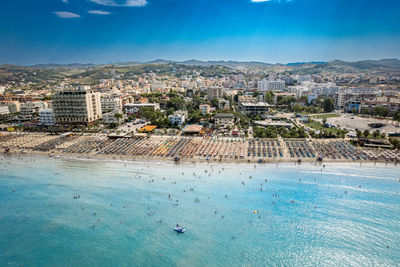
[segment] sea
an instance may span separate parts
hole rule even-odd
[[[0,266],[400,266],[400,170],[398,166],[379,164],[348,164],[328,163],[324,165],[306,164],[255,164],[147,162],[89,160],[20,155],[0,155]],[[178,223],[186,228],[185,234],[173,230]]]

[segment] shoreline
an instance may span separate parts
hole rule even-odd
[[[259,165],[273,165],[271,164],[296,165],[309,164],[322,166],[328,164],[356,164],[360,165],[364,164],[371,165],[371,164],[378,165],[376,164],[387,166],[397,166],[397,162],[378,160],[357,160],[335,159],[326,158],[322,161],[319,161],[315,158],[301,158],[300,163],[297,159],[284,157],[280,158],[264,159],[260,163],[257,158],[229,159],[213,159],[207,160],[199,157],[187,158],[183,157],[177,162],[172,158],[152,156],[146,157],[142,156],[126,155],[122,156],[98,154],[85,154],[65,153],[58,151],[53,154],[53,156],[50,156],[51,152],[46,152],[23,149],[12,149],[8,152],[2,155],[25,156],[37,156],[53,158],[59,157],[64,159],[68,159],[82,161],[88,160],[89,161],[108,161],[126,163],[169,163],[178,165],[181,164],[228,164]]]

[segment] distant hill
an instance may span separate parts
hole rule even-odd
[[[84,68],[95,66],[95,64],[83,64],[79,63],[63,64],[58,64],[51,63],[47,64],[38,64],[27,66],[28,67],[43,69],[47,69],[62,68],[67,68],[71,69]]]
[[[78,82],[83,82],[94,84],[100,79],[105,78],[111,78],[111,71],[115,69],[121,78],[148,72],[154,72],[160,74],[167,74],[173,72],[177,75],[184,75],[188,70],[200,72],[203,75],[209,77],[216,75],[222,75],[246,68],[253,69],[260,69],[266,72],[277,73],[281,73],[288,72],[294,74],[365,74],[373,73],[379,74],[389,74],[393,73],[400,74],[400,59],[363,60],[363,61],[350,62],[335,60],[328,62],[302,62],[283,64],[274,64],[252,61],[202,61],[194,59],[183,61],[176,61],[160,59],[156,59],[148,62],[118,62],[110,64],[83,64],[79,63],[67,64],[40,64],[29,66],[24,66],[5,64],[0,66],[0,83],[13,82],[43,82],[47,80],[52,80],[56,81],[63,78],[70,78]]]

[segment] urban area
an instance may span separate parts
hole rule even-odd
[[[371,61],[350,63],[336,61],[325,63],[302,63],[291,65],[223,62],[219,63],[193,62],[181,63],[162,61],[143,64],[33,66],[27,67],[7,65],[0,66],[0,147],[7,153],[45,153],[53,157],[69,156],[123,159],[146,159],[228,161],[258,162],[367,161],[380,161],[397,163],[400,159],[400,69],[389,68],[390,62]]]

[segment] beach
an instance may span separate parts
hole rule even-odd
[[[352,146],[348,140],[338,139],[258,139],[193,137],[159,136],[119,138],[111,138],[103,134],[76,134],[50,135],[43,133],[3,133],[0,137],[0,147],[11,153],[18,153],[95,159],[114,160],[155,161],[181,161],[190,162],[261,163],[306,162],[381,162],[397,164],[400,160],[400,151],[387,149],[371,149]]]
[[[239,163],[207,163],[139,161],[59,158],[37,155],[20,155],[10,154],[0,156],[0,227],[7,230],[0,233],[0,265],[14,265],[69,266],[73,265],[120,266],[224,266],[228,265],[243,266],[288,265],[292,266],[325,265],[334,266],[343,265],[360,266],[365,265],[394,266],[400,261],[400,186],[397,166],[378,164],[327,163],[323,166],[310,163],[255,164]],[[178,234],[173,229],[177,223],[186,227],[186,233]]]

